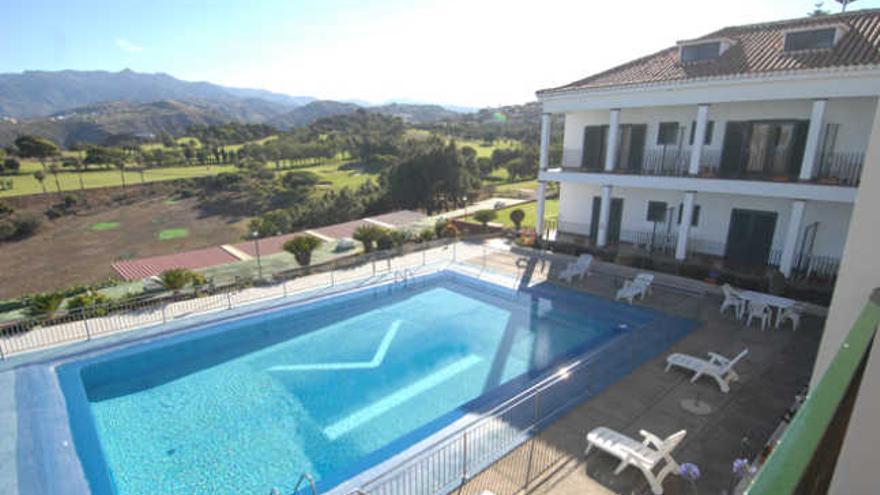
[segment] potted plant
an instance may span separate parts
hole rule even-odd
[[[308,235],[297,235],[283,244],[283,249],[288,252],[294,255],[297,262],[300,266],[306,267],[310,265],[312,252],[323,243],[321,240],[315,237]]]

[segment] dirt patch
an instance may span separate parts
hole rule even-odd
[[[62,217],[45,223],[35,236],[18,242],[0,243],[0,299],[15,297],[29,293],[60,288],[79,283],[92,283],[115,276],[110,264],[117,260],[173,253],[240,241],[247,230],[246,220],[217,216],[205,216],[197,209],[195,200],[187,199],[168,204],[167,197],[154,197],[111,208],[90,210],[79,215]],[[189,236],[160,240],[159,233],[172,227],[186,229]],[[118,227],[110,230],[93,230],[94,225],[118,221]]]

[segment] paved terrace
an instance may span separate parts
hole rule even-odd
[[[585,434],[596,426],[608,426],[640,440],[639,430],[644,429],[663,437],[684,428],[689,433],[672,455],[679,463],[692,462],[699,466],[703,476],[695,483],[699,493],[719,494],[730,489],[732,461],[738,457],[755,458],[775,429],[796,395],[808,381],[821,335],[824,319],[812,316],[804,317],[797,333],[786,325],[783,330],[748,328],[731,316],[719,316],[720,299],[714,296],[699,298],[659,287],[642,304],[669,313],[676,313],[703,321],[702,325],[659,357],[649,362],[568,413],[537,436],[472,479],[455,493],[480,495],[486,489],[497,495],[510,495],[518,493],[563,495],[650,494],[650,489],[639,471],[629,466],[619,477],[612,474],[619,460],[595,449],[588,458],[584,456]],[[750,354],[736,366],[742,380],[733,384],[730,394],[722,394],[713,380],[705,378],[693,385],[689,381],[692,375],[674,369],[665,374],[665,356],[674,351],[703,356],[709,350],[732,356],[747,346]],[[595,262],[595,273],[582,282],[574,283],[576,288],[611,299],[623,279],[601,273],[620,267]],[[691,485],[677,476],[669,476],[664,485],[666,495],[694,494]],[[682,400],[698,398],[712,406],[710,414],[698,416],[681,408]],[[486,265],[497,269],[510,269],[509,254],[489,256]],[[535,267],[540,278],[559,272],[564,263],[557,262]],[[665,281],[658,275],[658,285]]]

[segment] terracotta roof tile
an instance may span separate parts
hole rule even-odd
[[[547,94],[564,91],[678,81],[725,76],[733,76],[814,69],[875,65],[880,64],[880,8],[839,14],[725,28],[690,41],[726,39],[733,43],[718,59],[687,63],[680,62],[678,46],[671,47],[563,86],[542,90],[538,94]],[[845,32],[833,48],[795,52],[783,52],[785,33],[793,29],[830,27],[839,25],[845,26]]]

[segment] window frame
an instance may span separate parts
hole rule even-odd
[[[679,138],[680,128],[680,123],[675,121],[669,121],[665,122],[660,122],[658,125],[658,129],[656,141],[657,145],[661,146],[676,145]],[[670,128],[674,125],[674,133],[672,133],[670,142],[665,142],[664,135],[664,128]]]
[[[833,48],[840,37],[840,31],[839,27],[833,26],[827,26],[789,31],[784,34],[783,45],[783,53],[793,53],[817,50],[827,50]],[[803,38],[811,34],[821,33],[830,32],[831,36],[830,43],[826,46],[795,47],[791,37],[800,38]]]
[[[681,63],[686,64],[702,62],[714,60],[720,57],[724,50],[723,41],[717,40],[696,43],[692,43],[681,46],[679,56]],[[711,54],[702,52],[702,51],[708,47],[711,47],[715,49]],[[695,54],[695,58],[687,58],[685,54],[689,51]]]

